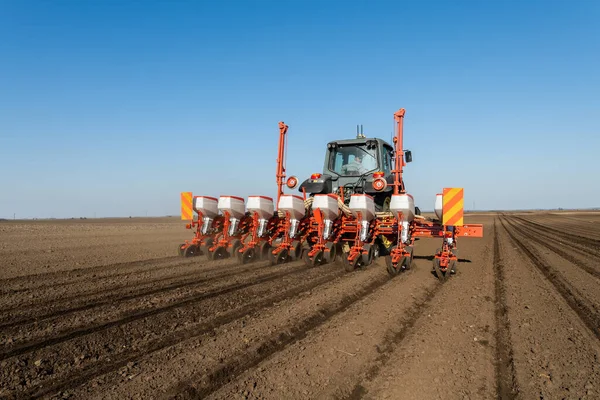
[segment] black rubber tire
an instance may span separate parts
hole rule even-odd
[[[360,261],[361,266],[368,266],[372,264],[374,259],[374,250],[373,246],[369,244],[366,244],[363,246],[363,250],[366,250],[366,254],[361,254]]]
[[[269,244],[268,242],[261,242],[257,247],[257,255],[260,260],[269,260],[271,252],[273,249]]]
[[[280,253],[274,254],[276,255],[271,254],[271,265],[279,265],[284,263],[287,262],[288,256],[288,249],[284,249],[279,252]]]
[[[230,255],[227,248],[223,246],[219,246],[221,247],[217,247],[212,255],[212,259],[215,260],[219,260],[228,258]]]
[[[241,264],[246,264],[250,263],[254,261],[256,257],[256,252],[254,248],[249,248],[244,251],[245,252],[239,253],[238,251],[237,256],[240,263]]]
[[[407,257],[404,257],[402,261],[401,266],[404,270],[410,270],[412,267],[413,259],[414,259],[413,255],[414,249],[412,246],[408,246],[407,245],[406,250],[411,255]]]
[[[289,251],[289,255],[292,261],[294,261],[298,260],[302,258],[303,250],[303,248],[301,242],[297,240],[295,240],[291,242],[291,247]]]
[[[236,256],[237,257],[238,250],[240,250],[243,246],[243,244],[241,240],[239,239],[234,239],[231,243],[231,247],[229,247],[230,252],[231,251],[230,255],[232,256]]]
[[[307,249],[303,252],[302,259],[306,266],[312,266],[312,259],[308,256],[310,250],[308,249]]]
[[[329,242],[325,244],[326,248],[324,252],[324,261],[327,263],[331,263],[335,262],[337,255],[337,245],[331,242]]]
[[[208,260],[213,260],[213,253],[209,250],[214,244],[214,242],[212,238],[207,238],[204,242],[202,249],[203,253],[206,255]]]
[[[342,257],[342,261],[344,265],[344,269],[348,272],[353,272],[357,267],[360,257],[355,258],[352,262],[348,260],[348,253],[343,253],[341,257]]]
[[[438,258],[434,258],[433,261],[433,270],[439,281],[443,283],[444,282],[446,281],[446,278],[444,274],[439,267],[440,263]]]
[[[319,250],[313,257],[312,260],[312,266],[318,266],[324,263],[324,252],[323,250]]]
[[[194,245],[189,245],[183,252],[183,256],[187,258],[188,257],[193,257],[197,255],[198,255],[199,251],[198,247]]]

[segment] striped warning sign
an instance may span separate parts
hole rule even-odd
[[[193,215],[192,192],[182,192],[181,195],[181,219],[184,220],[193,220]]]
[[[463,226],[464,193],[463,188],[443,188],[443,225],[452,226]]]

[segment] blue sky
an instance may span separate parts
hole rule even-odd
[[[0,217],[129,216],[179,214],[179,192],[212,195],[274,195],[278,124],[281,119],[290,126],[287,171],[302,178],[321,170],[327,141],[354,137],[356,124],[363,124],[367,136],[390,137],[395,110],[405,107],[405,147],[413,151],[413,161],[405,170],[405,183],[422,209],[433,209],[435,194],[445,187],[464,187],[466,208],[499,209],[600,206],[600,127],[600,3],[595,1],[305,1],[16,1],[0,1]]]

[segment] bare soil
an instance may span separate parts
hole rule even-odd
[[[191,236],[178,218],[0,222],[0,398],[171,399],[386,399],[516,399],[600,399],[600,214],[583,212],[468,214],[467,222],[485,224],[484,238],[459,240],[459,273],[442,285],[431,272],[431,256],[439,244],[437,240],[417,240],[413,268],[394,278],[388,276],[383,261],[349,274],[338,263],[309,268],[299,261],[275,267],[263,262],[240,266],[234,260],[208,261],[202,256],[187,259],[177,256],[177,245]]]

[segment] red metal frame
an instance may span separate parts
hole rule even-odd
[[[288,130],[288,126],[281,121],[279,124],[279,130],[280,130],[278,151],[276,179],[278,188],[277,205],[279,204],[279,200],[283,192],[283,186],[285,182],[285,156],[286,134]]]

